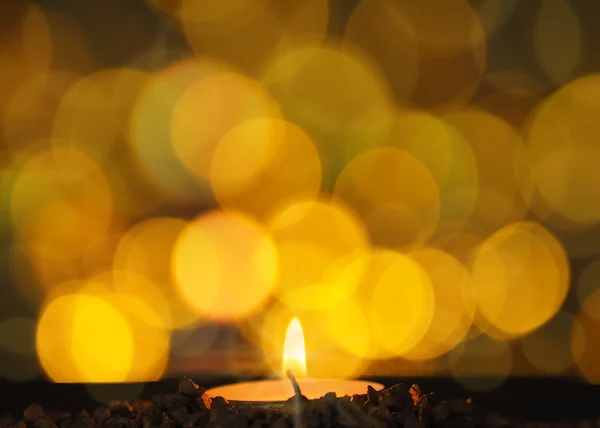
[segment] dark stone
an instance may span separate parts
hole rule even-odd
[[[368,412],[369,416],[375,418],[388,422],[392,421],[391,413],[387,407],[381,406],[374,406],[376,407],[371,407]]]
[[[86,410],[83,410],[76,416],[71,425],[71,428],[85,428],[94,427],[95,425],[94,421]]]
[[[405,389],[403,384],[399,383],[383,390],[380,393],[380,399],[379,404],[384,406],[388,408],[391,412],[398,411],[402,411],[404,408],[413,406],[413,400],[411,396]]]
[[[369,407],[378,406],[379,404],[380,397],[380,393],[376,391],[373,387],[369,385],[367,389],[367,402],[364,404]]]
[[[39,418],[41,418],[45,416],[45,412],[41,406],[37,404],[32,404],[26,409],[25,410],[23,414],[24,420],[27,422],[32,422]]]
[[[149,407],[142,412],[143,417],[147,418],[152,426],[160,426],[163,420],[163,415],[162,409],[160,405],[153,402]]]
[[[49,417],[45,416],[39,418],[35,420],[33,424],[35,428],[56,428],[56,423]]]
[[[180,394],[191,396],[200,396],[205,393],[206,389],[199,387],[193,380],[188,377],[183,376],[180,380],[178,390]]]
[[[0,427],[2,428],[6,428],[11,427],[16,424],[16,422],[13,417],[9,415],[6,415],[0,418]]]
[[[466,414],[472,411],[472,405],[469,404],[462,400],[458,400],[454,399],[455,400],[450,400],[445,403],[445,407],[449,413],[453,414],[462,415]]]
[[[270,427],[271,428],[289,428],[285,418],[283,417],[281,417],[279,418],[269,425]]]
[[[367,394],[355,394],[351,397],[351,401],[360,407],[364,407],[366,403],[368,398]]]
[[[131,417],[133,413],[133,409],[129,402],[125,401],[111,401],[108,406],[112,415],[117,415],[125,417]]]
[[[190,428],[196,426],[201,426],[205,425],[208,421],[209,413],[203,413],[198,412],[194,413],[188,414],[184,417],[183,426],[185,428]]]
[[[300,396],[300,400],[298,401],[296,396],[291,396],[293,397],[288,398],[281,409],[281,413],[292,415],[298,411],[302,413],[307,407],[309,400],[304,396]],[[300,409],[297,409],[298,404],[300,405]]]
[[[166,412],[170,419],[175,421],[178,426],[184,425],[186,417],[188,414],[187,407],[181,404],[175,404]]]
[[[416,418],[410,418],[405,421],[405,422],[403,426],[405,428],[426,428],[426,426],[423,421],[420,420]]]
[[[117,414],[114,414],[104,422],[103,426],[107,428],[133,428],[134,422],[133,420]]]
[[[212,399],[210,414],[210,422],[218,421],[222,421],[223,420],[232,413],[232,406],[227,400],[222,397],[216,397]]]
[[[449,413],[445,405],[445,403],[440,403],[432,407],[432,416],[433,422],[438,423],[446,421],[449,417]]]
[[[111,415],[111,411],[109,408],[105,407],[99,407],[93,411],[92,415],[92,419],[93,419],[95,424],[98,426],[102,425]]]
[[[161,397],[160,403],[163,408],[167,408],[173,405],[177,404],[188,405],[192,405],[194,402],[194,398],[186,395],[175,393],[177,394],[167,394]]]

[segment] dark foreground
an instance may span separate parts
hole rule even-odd
[[[39,428],[159,428],[193,427],[230,428],[296,427],[300,421],[303,428],[321,427],[410,428],[494,428],[509,427],[540,428],[561,427],[600,428],[600,390],[596,387],[573,381],[550,379],[512,379],[503,387],[488,393],[470,394],[447,381],[421,379],[420,387],[408,380],[379,392],[373,390],[351,397],[336,397],[332,393],[318,400],[307,400],[303,397],[293,397],[280,408],[267,409],[235,405],[219,397],[211,398],[189,378],[182,378],[179,382],[171,380],[146,385],[141,394],[142,399],[128,401],[114,401],[104,406],[93,402],[82,385],[59,385],[42,382],[26,385],[0,385],[0,414],[13,413],[0,420],[0,427]],[[115,398],[120,398],[127,391],[115,391]],[[389,378],[381,383],[389,385]]]

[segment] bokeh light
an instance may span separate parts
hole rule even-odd
[[[194,50],[200,54],[220,57],[251,73],[260,71],[262,65],[275,50],[279,46],[297,38],[310,37],[322,38],[327,27],[329,12],[329,4],[320,0],[292,0],[284,2],[273,2],[266,0],[238,0],[218,4],[209,0],[202,0],[192,2],[182,1],[178,15],[185,33]],[[246,43],[251,39],[253,43]]]
[[[402,111],[396,117],[391,131],[390,146],[404,150],[421,162],[429,171],[435,180],[440,196],[440,214],[436,234],[447,234],[464,228],[467,221],[471,216],[477,200],[479,181],[479,173],[476,157],[469,141],[462,134],[439,118],[427,113],[415,111]]]
[[[599,346],[600,342],[600,322],[597,316],[600,310],[600,292],[595,292],[586,299],[576,317],[576,321],[573,325],[571,345],[571,350],[573,358],[577,365],[577,368],[582,377],[592,384],[600,384],[600,350]]]
[[[161,307],[162,323],[171,322],[165,327],[180,328],[189,326],[197,320],[197,315],[180,295],[172,277],[171,264],[171,256],[176,242],[187,225],[185,221],[176,218],[156,217],[137,224],[126,232],[120,241],[114,253],[113,268],[121,272],[122,280],[122,287],[128,287],[133,294],[138,294],[133,288],[142,288],[147,291],[152,287],[154,290],[153,308]]]
[[[544,101],[533,118],[528,130],[529,153],[533,177],[541,199],[534,207],[536,213],[554,226],[561,228],[576,228],[588,227],[600,222],[600,203],[593,195],[597,194],[600,183],[596,169],[600,154],[597,142],[599,137],[595,122],[599,111],[600,75],[589,75],[570,82]],[[550,215],[557,214],[558,219]]]
[[[448,355],[449,368],[452,375],[462,384],[469,389],[475,391],[489,391],[501,385],[509,375],[513,366],[513,357],[511,347],[508,342],[496,340],[484,335],[478,336],[455,347]]]
[[[319,154],[307,134],[297,126],[281,119],[264,118],[251,120],[242,123],[231,130],[220,140],[212,157],[210,172],[211,187],[220,205],[227,210],[233,209],[249,213],[260,219],[268,219],[277,208],[298,197],[316,198],[321,186],[322,171]]]
[[[582,29],[578,17],[569,2],[565,0],[542,0],[534,28],[535,52],[539,61],[547,75],[554,83],[563,84],[571,77],[575,68],[580,62],[582,50]]]
[[[173,63],[152,75],[147,81],[138,96],[131,115],[128,140],[138,167],[146,179],[162,192],[183,202],[207,199],[207,193],[193,178],[192,173],[185,168],[182,159],[178,158],[172,137],[174,112],[182,96],[192,86],[207,77],[227,70],[226,66],[220,63],[196,59],[185,59]]]
[[[145,83],[148,76],[143,72],[133,69],[108,69],[84,77],[71,86],[62,99],[55,116],[52,142],[59,146],[67,145],[86,152],[99,161],[104,161],[111,152],[114,146],[118,144],[122,145],[126,143],[130,113],[137,96]],[[97,126],[98,121],[102,123],[101,127]]]
[[[322,157],[325,169],[326,183],[330,183],[345,161],[369,147],[376,147],[385,143],[394,112],[389,95],[387,83],[373,62],[358,51],[349,47],[341,51],[338,46],[310,40],[303,40],[284,48],[265,65],[261,81],[279,103],[285,116],[306,131],[313,139]]]
[[[64,284],[63,292],[55,294],[47,300],[37,324],[36,345],[38,357],[47,375],[53,380],[59,382],[100,382],[147,381],[159,379],[162,375],[166,366],[169,344],[169,332],[141,320],[140,315],[160,319],[152,307],[140,298],[115,291],[108,281],[101,282],[99,277],[95,282]]]
[[[106,404],[112,399],[138,400],[144,383],[175,375],[246,376],[281,375],[285,327],[297,317],[305,332],[308,377],[405,376],[455,376],[466,389],[489,390],[511,375],[579,376],[590,383],[599,383],[600,259],[600,144],[600,83],[596,8],[567,0],[418,0],[227,0],[146,0],[139,2],[68,0],[53,2],[18,0],[0,4],[0,274],[0,378],[21,382],[43,374],[52,381],[87,382],[89,396]],[[128,383],[121,390],[104,382]]]
[[[600,290],[600,260],[596,259],[587,264],[580,274],[577,282],[575,291],[577,300],[580,305],[583,306],[588,298],[599,290]],[[598,319],[600,320],[600,314],[589,313],[592,317],[597,315]]]
[[[477,173],[478,179],[476,202],[469,220],[478,225],[487,235],[509,224],[523,219],[528,210],[533,188],[530,177],[526,148],[519,133],[506,122],[485,112],[471,109],[448,114],[444,118],[447,123],[457,129],[470,143],[478,169]]]
[[[544,372],[552,374],[556,374],[565,373],[574,363],[571,351],[571,337],[573,330],[580,327],[574,325],[578,322],[573,315],[564,311],[559,312],[543,326],[521,339],[521,350],[530,363]]]
[[[0,25],[2,25],[3,31],[0,37],[0,60],[4,65],[0,74],[0,106],[3,106],[13,93],[22,84],[48,72],[51,65],[53,49],[49,26],[43,9],[33,1],[26,0],[15,2],[5,3],[0,6]]]
[[[423,245],[431,236],[439,221],[440,210],[440,200],[439,189],[433,176],[423,163],[407,152],[392,148],[382,148],[367,151],[351,160],[346,166],[336,182],[334,194],[354,208],[364,219],[374,244],[393,248]]]
[[[219,320],[233,320],[246,316],[259,309],[264,300],[269,297],[279,276],[279,255],[274,241],[260,225],[244,215],[237,213],[226,213],[219,211],[213,211],[199,217],[187,225],[178,238],[172,256],[172,267],[175,281],[179,291],[190,307],[203,317]]]
[[[393,89],[396,102],[401,105],[408,103],[427,108],[465,104],[473,94],[481,77],[485,64],[485,42],[484,33],[477,15],[466,0],[445,1],[441,4],[432,0],[408,3],[388,0],[363,0],[355,8],[346,28],[345,39],[363,49],[374,58],[384,71]]]
[[[411,252],[410,257],[419,263],[426,272],[432,285],[434,301],[434,309],[429,327],[420,341],[411,349],[402,355],[406,358],[418,360],[429,359],[443,355],[461,342],[466,336],[471,327],[475,312],[476,305],[470,273],[459,261],[449,254],[434,248],[428,248]]]
[[[72,148],[58,148],[44,151],[30,158],[21,170],[13,186],[11,198],[11,212],[16,228],[24,242],[42,257],[55,260],[72,259],[99,243],[110,226],[113,207],[111,189],[103,171],[91,158]]]
[[[568,260],[561,245],[551,233],[537,223],[519,223],[505,227],[497,232],[485,241],[478,250],[474,257],[471,268],[478,309],[483,316],[493,327],[510,336],[520,336],[544,324],[556,313],[564,301],[569,287],[570,275]]]
[[[357,275],[360,271],[361,265],[347,265],[348,260],[356,254],[368,249],[370,242],[364,226],[354,212],[346,206],[336,201],[320,200],[322,201],[300,200],[290,202],[274,215],[270,221],[269,226],[279,250],[280,260],[280,278],[276,296],[290,307],[300,309],[324,309],[336,306],[352,295],[357,285]]]
[[[171,124],[171,134],[173,146],[180,161],[200,180],[207,182],[211,177],[211,168],[214,152],[223,137],[233,128],[247,120],[265,117],[279,116],[279,112],[276,104],[258,82],[232,71],[225,71],[220,73],[213,73],[204,77],[186,89],[174,106]]]

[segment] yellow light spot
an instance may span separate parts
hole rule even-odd
[[[114,146],[120,143],[127,136],[130,115],[138,93],[140,92],[148,77],[146,73],[132,69],[108,69],[83,77],[68,89],[59,106],[56,113],[53,126],[52,142],[58,147],[66,145],[86,152],[99,161],[104,161],[111,152]],[[96,126],[100,121],[104,126]]]
[[[113,207],[111,189],[103,171],[87,156],[71,148],[49,149],[30,158],[24,166],[15,181],[11,198],[12,214],[16,228],[24,242],[45,259],[68,260],[81,256],[95,245],[101,242],[111,223]]]
[[[440,216],[438,229],[442,228],[444,233],[449,234],[448,225],[452,224],[453,230],[462,227],[472,213],[476,203],[479,183],[479,173],[477,165],[477,160],[468,140],[454,128],[435,116],[420,112],[404,111],[396,116],[392,129],[390,144],[394,147],[408,152],[423,164],[429,171],[435,180],[440,193]]]
[[[158,380],[164,372],[168,360],[169,344],[169,332],[147,321],[158,320],[160,315],[144,301],[144,296],[116,292],[105,274],[93,282],[60,284],[48,298],[38,322],[36,334],[36,350],[43,369],[52,380],[59,382],[141,382]]]
[[[182,22],[185,33],[192,47],[200,54],[221,58],[250,72],[257,72],[268,59],[276,48],[289,41],[309,36],[322,38],[326,30],[329,16],[329,4],[320,0],[291,0],[284,2],[273,2],[266,0],[234,0],[217,4],[209,0],[201,0],[192,2],[182,1],[178,16]],[[251,39],[253,43],[245,43]]]
[[[555,84],[559,85],[568,81],[580,60],[582,52],[583,32],[577,15],[570,3],[564,0],[543,0],[540,6],[534,28],[534,44],[536,57],[546,73]]]
[[[277,249],[271,237],[256,223],[242,214],[213,211],[199,217],[185,228],[176,242],[172,258],[172,269],[178,289],[187,304],[200,315],[219,320],[231,320],[246,316],[258,310],[274,288],[279,274],[279,263]]]
[[[411,253],[410,257],[419,263],[428,274],[433,290],[435,309],[428,329],[423,337],[413,348],[403,355],[405,358],[418,360],[423,359],[430,359],[444,354],[460,343],[467,335],[472,323],[475,312],[475,301],[470,274],[460,262],[449,254],[434,248],[426,248]]]
[[[134,344],[133,333],[123,315],[110,303],[98,297],[82,295],[77,297],[76,303],[72,317],[71,344],[75,363],[80,372],[84,382],[119,382],[127,379],[133,361],[134,351]]]
[[[278,116],[278,108],[267,92],[256,81],[234,72],[221,72],[205,76],[186,89],[177,102],[173,110],[171,126],[171,136],[174,149],[179,159],[196,178],[207,183],[211,177],[211,166],[215,150],[223,137],[235,127],[245,121],[257,118]]]
[[[485,241],[474,257],[472,267],[475,294],[479,311],[491,325],[509,336],[520,336],[544,324],[556,313],[566,296],[569,284],[569,262],[561,245],[551,233],[536,223],[518,223],[500,230]]]
[[[358,217],[346,206],[338,202],[325,200],[316,202],[301,200],[291,202],[274,215],[270,223],[270,228],[279,248],[281,273],[277,295],[280,300],[290,307],[307,310],[331,308],[352,295],[357,283],[354,275],[356,271],[345,270],[343,259],[355,253],[368,248],[369,244],[368,236]]]
[[[320,38],[286,46],[265,67],[261,81],[279,103],[286,118],[298,125],[312,137],[320,153],[324,156],[325,174],[336,175],[344,161],[366,149],[381,146],[386,142],[394,111],[389,95],[387,84],[380,74],[375,63],[359,51],[348,48],[344,50],[322,43]]]
[[[214,153],[210,170],[210,180],[216,197],[222,207],[246,212],[264,220],[272,215],[274,210],[288,201],[299,197],[315,199],[321,186],[321,164],[318,152],[305,132],[291,123],[280,119],[264,118],[247,121],[234,128],[221,139]]]
[[[53,51],[51,34],[46,17],[42,8],[33,1],[26,0],[17,2],[3,3],[0,7],[1,22],[4,30],[0,36],[0,60],[3,65],[0,75],[0,105],[4,106],[13,93],[23,83],[45,74],[49,71],[51,64]]]
[[[487,233],[491,233],[511,223],[522,220],[528,210],[533,188],[530,176],[526,148],[519,133],[506,122],[485,112],[473,109],[448,114],[444,118],[445,122],[457,129],[467,140],[471,145],[477,165],[478,183],[476,201],[470,221],[476,224]]]
[[[435,304],[432,286],[427,274],[418,263],[403,255],[389,251],[385,252],[374,253],[374,258],[380,258],[379,262],[384,262],[385,268],[377,279],[374,286],[369,314],[373,331],[378,337],[384,352],[390,353],[394,356],[399,356],[413,348],[422,339],[429,328],[435,308]]]
[[[120,240],[114,253],[113,266],[115,270],[122,271],[120,284],[131,291],[133,286],[144,289],[153,288],[157,290],[152,294],[160,297],[162,301],[149,302],[154,308],[163,308],[160,313],[167,316],[162,320],[163,324],[170,319],[172,324],[167,327],[180,328],[190,325],[197,320],[197,315],[181,297],[172,278],[171,265],[171,256],[176,242],[187,223],[180,219],[164,217],[157,217],[139,223],[129,230]]]
[[[284,379],[288,370],[292,371],[296,378],[302,379],[307,377],[306,358],[306,354],[303,330],[299,320],[295,317],[290,323],[287,330],[284,344],[282,372]]]
[[[394,92],[396,102],[403,106],[408,100],[420,106],[438,108],[442,105],[466,103],[475,90],[483,71],[485,60],[485,40],[483,30],[476,14],[466,0],[453,0],[440,3],[433,0],[414,2],[399,2],[391,0],[361,1],[354,9],[345,30],[345,40],[360,47],[373,57],[382,68]]]
[[[163,193],[183,202],[202,200],[207,198],[206,189],[198,185],[191,172],[186,169],[177,155],[171,133],[176,131],[172,125],[176,109],[182,96],[193,86],[209,76],[229,71],[228,67],[218,62],[196,59],[189,59],[181,61],[177,61],[151,76],[138,96],[131,116],[128,140],[132,151],[145,178]],[[185,131],[190,131],[192,125],[186,126]],[[193,135],[184,138],[192,139]],[[194,114],[189,111],[185,114]]]
[[[52,71],[26,81],[18,87],[4,106],[3,128],[2,134],[8,147],[18,149],[25,147],[33,142],[46,141],[52,135],[53,121],[62,98],[70,86],[77,80],[77,76],[73,73],[62,71]],[[32,126],[33,122],[37,126]]]
[[[537,215],[558,228],[588,227],[600,222],[600,201],[596,196],[600,188],[600,180],[597,173],[597,166],[600,161],[600,150],[597,143],[600,137],[597,126],[597,118],[600,112],[600,104],[598,100],[600,93],[600,75],[587,75],[571,82],[549,97],[536,112],[531,122],[528,132],[529,154],[533,176],[540,198],[533,207]]]
[[[423,164],[408,152],[392,148],[372,149],[356,157],[348,163],[336,182],[334,194],[354,208],[364,219],[374,244],[392,247],[405,247],[424,244],[432,234],[437,224],[440,213],[440,199],[439,190],[431,173]]]

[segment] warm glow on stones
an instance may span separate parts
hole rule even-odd
[[[172,268],[177,288],[188,305],[196,311],[199,315],[218,320],[231,320],[246,316],[258,310],[271,292],[277,281],[279,270],[279,262],[277,249],[273,240],[260,226],[247,216],[237,213],[227,213],[220,211],[213,211],[199,217],[190,223],[183,231],[175,244],[172,259]]]
[[[285,338],[284,346],[282,372],[284,379],[288,370],[291,370],[298,379],[307,377],[306,356],[305,342],[302,327],[298,318],[294,318],[289,324]]]

